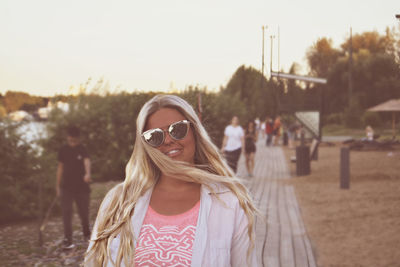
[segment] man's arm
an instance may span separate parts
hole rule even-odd
[[[84,163],[85,173],[84,180],[86,183],[90,183],[91,181],[91,162],[89,158],[84,158]]]
[[[59,198],[60,195],[61,188],[61,184],[63,169],[63,163],[59,162],[58,163],[57,170],[56,177],[57,175],[56,188],[56,193]]]

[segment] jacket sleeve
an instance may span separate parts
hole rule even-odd
[[[97,238],[98,228],[99,219],[103,216],[104,216],[105,212],[109,207],[112,200],[115,196],[117,194],[118,194],[121,188],[121,184],[118,184],[112,189],[107,193],[102,202],[98,211],[98,212],[95,223],[92,230],[91,239],[89,242],[89,246],[88,247],[87,252],[91,249],[94,244],[94,240]],[[91,267],[91,266],[95,267],[96,265],[86,257],[85,258],[85,262],[84,266],[87,267]]]
[[[235,210],[235,217],[233,238],[232,242],[231,251],[231,265],[235,267],[235,266],[239,267],[248,266],[257,266],[256,256],[256,252],[255,247],[250,252],[248,255],[248,251],[250,244],[250,239],[248,233],[248,220],[246,215],[244,211],[238,203]],[[252,232],[253,236],[254,236],[254,231]]]

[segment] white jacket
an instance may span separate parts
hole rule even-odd
[[[191,266],[206,267],[233,266],[257,266],[255,247],[252,251],[249,257],[249,265],[247,261],[247,253],[250,242],[247,229],[248,221],[246,216],[243,210],[240,206],[237,197],[227,188],[221,185],[216,185],[212,187],[220,200],[213,196],[207,187],[201,186],[200,208],[193,248]],[[134,213],[131,219],[135,237],[139,236],[141,228],[151,198],[152,188],[139,198]],[[110,247],[110,253],[113,260],[115,262],[120,240],[118,236],[112,240]],[[93,239],[97,231],[93,228]],[[113,266],[110,260],[106,266]],[[105,198],[103,205],[110,201]],[[136,239],[134,242],[136,248]],[[88,246],[91,247],[92,243]]]

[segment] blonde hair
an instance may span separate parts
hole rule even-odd
[[[136,124],[136,140],[133,152],[126,168],[126,176],[124,182],[118,185],[108,193],[111,199],[107,204],[103,203],[96,220],[96,226],[97,234],[88,253],[84,263],[92,262],[95,266],[105,266],[110,259],[118,267],[123,262],[125,266],[133,265],[135,254],[134,241],[135,237],[130,220],[138,200],[146,191],[154,186],[161,173],[186,181],[198,183],[204,185],[213,193],[212,183],[219,183],[225,185],[236,196],[248,219],[248,234],[250,241],[250,245],[248,249],[248,258],[254,247],[254,219],[256,210],[246,188],[233,173],[219,153],[217,148],[212,142],[194,110],[185,100],[173,95],[156,95],[143,106],[138,116]],[[161,108],[172,108],[177,110],[190,122],[194,133],[196,149],[194,166],[184,162],[172,160],[157,149],[147,145],[140,136],[145,128],[148,117]],[[109,249],[111,240],[119,234],[120,242],[115,263],[111,259]]]

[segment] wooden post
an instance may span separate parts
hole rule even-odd
[[[396,137],[396,131],[395,120],[396,120],[395,116],[395,112],[392,112],[392,123],[393,135],[393,139],[397,138]]]
[[[349,151],[350,151],[348,147],[343,147],[341,148],[340,163],[340,188],[343,189],[349,189],[350,185],[350,156]]]
[[[39,210],[38,219],[38,245],[41,246],[43,245],[43,238],[42,233],[41,226],[43,219],[43,183],[40,178],[39,180],[38,197],[38,206]]]

